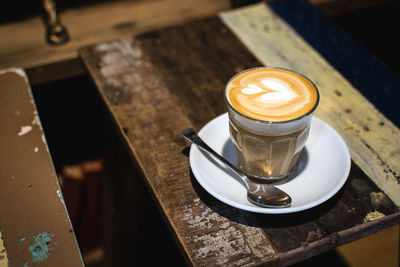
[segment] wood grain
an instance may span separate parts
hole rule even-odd
[[[135,162],[142,172],[142,176],[186,257],[191,264],[201,266],[219,265],[246,266],[265,263],[283,265],[289,265],[320,253],[337,246],[376,232],[399,222],[398,208],[376,187],[359,167],[353,162],[349,179],[341,191],[334,197],[318,207],[294,214],[280,215],[263,215],[247,212],[228,206],[212,197],[199,185],[191,172],[187,156],[188,145],[180,134],[183,128],[192,127],[198,130],[214,117],[226,111],[222,98],[224,86],[228,79],[241,70],[261,64],[220,20],[216,17],[141,35],[134,38],[106,42],[80,49],[80,54],[108,108],[111,112]],[[368,222],[369,214],[376,211],[382,216]],[[383,197],[378,201],[370,200],[377,194]]]
[[[45,25],[39,16],[22,21],[0,25],[0,34],[3,38],[0,44],[0,68],[13,67],[29,68],[77,58],[77,48],[102,41],[131,36],[135,34],[168,26],[182,23],[186,21],[201,18],[229,8],[228,0],[215,1],[209,0],[194,0],[190,1],[172,0],[153,0],[149,1],[111,1],[100,4],[81,7],[64,11],[60,14],[61,20],[69,32],[71,39],[67,44],[60,46],[52,46],[45,43]]]
[[[230,9],[230,4],[228,0],[213,1],[209,0],[194,0],[188,1],[176,0],[124,1],[115,1],[87,6],[78,7],[60,12],[60,16],[63,23],[67,28],[71,36],[70,42],[63,46],[53,47],[45,43],[45,26],[42,19],[38,16],[21,21],[0,25],[0,34],[3,38],[0,44],[0,68],[15,67],[32,68],[78,58],[76,50],[78,47],[117,38],[122,38],[146,31],[158,29],[215,14],[220,11]],[[374,6],[396,1],[392,0],[312,0],[310,2],[317,7],[325,14],[330,16],[339,14],[356,9]],[[61,71],[57,76],[62,75]]]
[[[336,70],[307,43],[296,32],[265,5],[261,4],[221,14],[221,18],[238,37],[265,66],[279,66],[295,70],[309,77],[320,90],[321,100],[315,114],[327,122],[337,130],[345,140],[350,149],[352,158],[373,181],[399,206],[400,202],[400,168],[398,161],[400,154],[400,130],[390,121],[386,118]]]
[[[241,258],[239,263],[261,262],[266,258],[271,257],[273,251],[260,228],[249,229],[241,224],[232,222],[214,212],[200,201],[193,189],[189,173],[187,157],[181,152],[187,145],[180,135],[180,131],[186,125],[196,124],[197,129],[211,118],[217,114],[212,105],[220,102],[220,92],[213,89],[222,87],[222,81],[212,76],[212,71],[204,72],[205,68],[195,49],[208,50],[204,42],[198,47],[191,41],[200,37],[199,32],[193,30],[190,25],[184,29],[185,35],[180,39],[176,30],[168,30],[159,38],[153,38],[153,34],[143,35],[140,41],[123,40],[97,45],[91,50],[82,50],[84,57],[90,60],[90,68],[97,65],[101,68],[100,72],[92,72],[97,76],[94,80],[109,89],[102,92],[110,107],[119,107],[112,109],[121,120],[118,120],[120,127],[126,129],[128,138],[137,138],[137,144],[129,144],[131,150],[136,158],[144,156],[138,163],[145,177],[155,177],[153,181],[147,181],[163,211],[174,211],[165,215],[170,219],[173,215],[172,228],[179,233],[176,237],[184,244],[183,248],[189,256],[191,261],[202,261],[204,265],[215,263],[216,258],[212,257],[207,260],[209,252],[215,254],[220,264],[231,262],[232,255]],[[169,48],[178,46],[190,60],[180,62],[189,64],[174,71],[193,71],[192,61],[199,64],[195,70],[203,72],[203,76],[186,76],[189,80],[176,79],[176,75],[172,76],[173,80],[160,79],[159,71],[171,71],[170,62],[161,59],[179,50]],[[198,101],[189,95],[182,94],[185,88],[191,88],[198,82],[201,89],[198,94],[210,93],[210,102]],[[197,229],[198,235],[187,235],[181,231],[187,227]],[[208,51],[215,57],[219,57],[219,52],[229,48],[229,43],[224,42],[224,46],[217,51]],[[227,78],[234,73],[225,68],[220,68]],[[196,27],[201,31],[203,26],[211,29],[215,26],[203,23]],[[196,115],[196,109],[190,109],[191,104],[202,110],[209,110]],[[236,210],[237,217],[248,216],[245,212]],[[164,65],[160,68],[154,68],[152,60]],[[254,255],[245,251],[250,246],[257,253]],[[143,139],[139,137],[155,134],[155,138]],[[146,151],[141,149],[136,150],[137,145],[151,149]],[[216,207],[225,210],[225,206],[217,203]],[[219,32],[215,32],[215,36],[208,36],[212,41]],[[129,118],[133,115],[138,119],[134,121]],[[176,98],[183,98],[190,102],[182,101]],[[154,52],[145,53],[146,48]],[[219,230],[220,224],[227,226]],[[157,55],[152,49],[157,48]],[[235,247],[233,252],[230,243]],[[173,90],[170,98],[169,90]],[[222,112],[223,106],[218,104]],[[149,169],[144,166],[154,166]],[[169,202],[163,199],[175,200]],[[220,239],[214,237],[220,235]]]

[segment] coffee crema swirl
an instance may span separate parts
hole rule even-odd
[[[238,74],[228,83],[226,91],[226,97],[232,107],[245,116],[255,119],[265,121],[286,121],[298,118],[308,113],[315,107],[318,100],[318,92],[313,83],[306,78],[296,73],[283,69],[261,68],[255,68]]]

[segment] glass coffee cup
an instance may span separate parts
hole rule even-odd
[[[319,102],[319,93],[317,88],[307,77],[286,69],[261,67],[246,70],[237,74],[229,80],[225,89],[225,101],[228,107],[230,136],[236,151],[239,167],[246,173],[256,178],[273,182],[282,182],[289,177],[297,162],[308,137],[312,115]]]

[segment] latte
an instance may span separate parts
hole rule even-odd
[[[318,93],[313,83],[306,78],[296,73],[283,69],[255,68],[238,74],[231,79],[227,86],[226,97],[229,102],[236,111],[248,117],[259,120],[266,121],[286,121],[301,117],[311,111],[318,101]]]
[[[282,69],[262,68],[254,68],[240,73],[233,77],[228,83],[225,90],[225,99],[228,107],[230,136],[235,146],[239,167],[245,172],[255,177],[275,181],[281,181],[289,176],[294,167],[305,144],[308,136],[313,111],[318,104],[319,100],[318,90],[311,81],[297,73]]]

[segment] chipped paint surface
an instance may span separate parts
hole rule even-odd
[[[64,200],[63,195],[60,189],[58,189],[57,192],[57,194],[60,200],[64,203]]]
[[[114,41],[100,44],[95,47],[95,50],[100,52],[99,68],[102,75],[105,79],[105,83],[111,88],[113,88],[111,94],[112,103],[117,104],[121,101],[129,98],[130,93],[133,91],[140,91],[145,89],[141,84],[142,82],[142,76],[137,72],[133,72],[123,73],[128,68],[138,68],[139,71],[144,63],[142,59],[142,50],[134,44],[136,40],[132,39],[124,39],[122,40]],[[149,87],[155,84],[150,84],[152,81],[149,81]]]
[[[37,114],[36,109],[34,112],[33,118],[31,124],[34,126],[40,127],[39,128],[43,133],[43,129],[38,115]]]
[[[0,175],[3,179],[1,194],[2,204],[1,226],[4,230],[3,235],[8,254],[9,264],[13,266],[36,266],[47,265],[51,262],[60,262],[59,257],[66,266],[76,266],[70,263],[80,263],[81,259],[74,234],[68,234],[71,224],[65,211],[65,205],[59,201],[55,191],[59,188],[55,170],[51,160],[51,155],[46,152],[41,140],[43,133],[29,83],[25,83],[22,77],[11,72],[1,75],[3,101],[1,105],[6,125],[1,132],[3,153],[2,154],[3,163]],[[5,248],[0,248],[0,264],[4,263]],[[63,240],[62,243],[58,242],[59,238]],[[24,74],[21,70],[19,74]],[[60,253],[56,252],[61,249]]]
[[[42,134],[41,137],[41,139],[43,143],[45,146],[47,152],[50,152],[47,144],[46,139],[44,134]]]
[[[371,192],[370,194],[371,202],[374,206],[378,206],[379,205],[383,202],[386,201],[386,197],[384,193],[382,192]]]
[[[369,212],[364,219],[364,222],[372,221],[383,217],[386,216],[382,213],[377,211],[372,211],[374,212]]]
[[[230,266],[244,266],[254,264],[255,261],[261,261],[269,256],[273,255],[275,252],[268,239],[256,225],[252,226],[242,225],[251,221],[251,214],[242,210],[234,209],[235,222],[221,215],[226,214],[232,215],[232,209],[223,205],[214,207],[211,209],[197,198],[193,200],[193,204],[185,206],[182,220],[193,228],[194,232],[200,234],[186,237],[187,241],[196,246],[195,252],[193,256],[194,260],[213,258],[212,262],[216,262],[220,265],[230,264]],[[196,212],[202,209],[202,212]]]
[[[26,74],[24,70],[20,68],[10,68],[6,69],[0,70],[0,75],[5,73],[12,72],[24,78],[25,82],[28,83],[28,80]]]
[[[50,254],[52,250],[48,246],[49,242],[52,240],[53,234],[43,233],[35,237],[34,236],[35,242],[33,245],[29,247],[29,249],[33,257],[33,262],[46,260]]]
[[[38,236],[33,236],[34,242],[30,247],[29,245],[29,250],[32,255],[32,262],[42,261],[47,259],[50,255],[53,250],[49,245],[52,240],[54,236],[54,235],[50,233],[45,232],[43,233],[36,235]],[[22,241],[23,243],[26,239]]]
[[[22,126],[20,132],[19,131],[18,136],[22,136],[28,133],[32,130],[32,126],[28,125],[24,126]]]
[[[6,249],[4,240],[2,230],[1,232],[1,227],[0,229],[0,267],[7,267],[9,266],[9,262]]]

